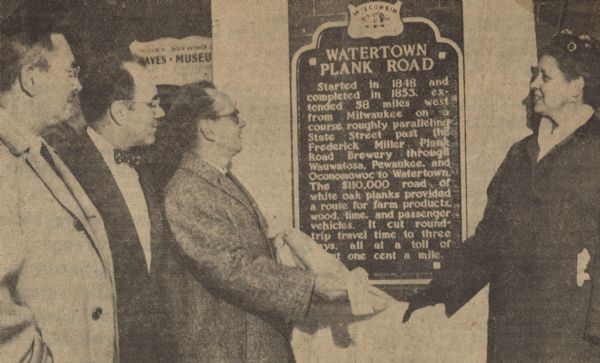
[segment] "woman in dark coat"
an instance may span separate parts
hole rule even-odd
[[[408,321],[412,312],[425,306],[444,302],[447,315],[451,316],[489,282],[488,362],[600,362],[600,262],[596,262],[600,257],[600,120],[594,114],[594,109],[600,105],[600,48],[598,42],[588,36],[574,36],[569,31],[557,35],[543,51],[538,64],[538,74],[531,84],[535,112],[541,116],[540,127],[533,134],[513,145],[489,186],[487,207],[474,235],[449,255],[444,268],[436,275],[427,289],[409,299],[410,304],[403,320]]]

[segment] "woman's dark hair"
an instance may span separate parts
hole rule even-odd
[[[565,76],[567,80],[571,81],[580,77],[584,79],[583,102],[595,108],[600,107],[600,42],[597,40],[587,35],[574,36],[571,31],[563,31],[553,37],[552,41],[545,47],[541,50],[541,55],[547,55],[552,57],[557,60],[558,67]]]

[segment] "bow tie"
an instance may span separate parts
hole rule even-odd
[[[126,163],[133,167],[137,167],[140,163],[141,162],[141,158],[140,156],[128,151],[119,150],[115,149],[114,152],[114,157],[116,164]]]

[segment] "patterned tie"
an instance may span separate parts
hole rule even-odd
[[[115,149],[114,152],[114,157],[115,161],[117,164],[126,163],[135,168],[139,165],[141,161],[141,157],[138,155],[128,151],[119,150]]]

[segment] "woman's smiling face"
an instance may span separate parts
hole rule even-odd
[[[573,102],[578,92],[575,80],[569,80],[559,68],[557,60],[553,57],[548,55],[543,55],[540,59],[538,65],[538,73],[536,77],[530,85],[534,95],[535,104],[534,109],[537,113],[551,118],[558,113],[568,104]]]

